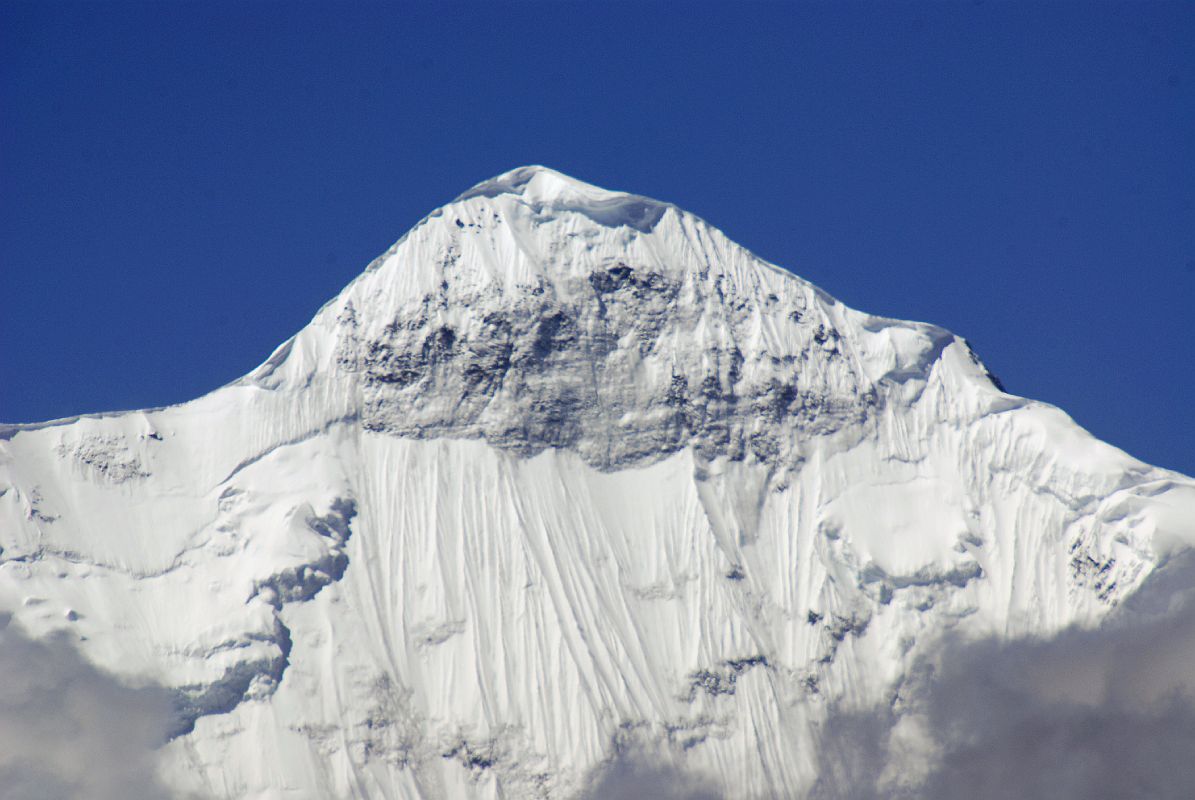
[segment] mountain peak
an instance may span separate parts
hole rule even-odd
[[[458,197],[455,202],[464,202],[478,197],[491,198],[511,196],[534,208],[580,213],[607,227],[625,226],[647,232],[658,222],[670,205],[645,197],[601,188],[541,165],[530,165],[516,168],[478,184]]]
[[[515,168],[477,184],[458,197],[458,201],[480,196],[491,197],[507,194],[538,200],[550,200],[573,194],[586,194],[596,197],[611,196],[620,194],[577,179],[542,165],[528,165]]]
[[[284,785],[302,796],[572,798],[623,752],[659,754],[727,797],[819,797],[836,789],[837,709],[868,714],[892,775],[926,775],[937,739],[907,749],[904,730],[933,732],[933,700],[918,687],[947,637],[1048,636],[1107,618],[1195,538],[1195,482],[1146,466],[1091,438],[1058,410],[1000,392],[964,340],[931,325],[878,318],[850,309],[801,279],[765,263],[696,217],[648,198],[600,189],[542,167],[522,167],[485,182],[422,221],[248,377],[183,406],[0,430],[0,617],[31,638],[68,637],[83,658],[124,680],[160,682],[176,709],[161,774],[178,793],[217,797],[277,796]],[[1181,584],[1185,566],[1150,587]]]

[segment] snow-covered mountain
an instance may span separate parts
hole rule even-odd
[[[1195,538],[1195,481],[1146,465],[1091,437],[1056,408],[1006,394],[962,339],[931,325],[878,318],[846,308],[816,287],[756,257],[701,220],[669,204],[597,188],[541,167],[523,167],[476,186],[417,225],[249,376],[182,406],[0,428],[0,608],[32,639],[66,630],[85,659],[125,680],[167,686],[180,709],[160,769],[173,791],[220,797],[575,797],[620,753],[646,753],[730,797],[797,797],[825,788],[825,727],[831,714],[887,706],[896,720],[915,713],[901,687],[947,636],[1020,638],[1098,624]]]

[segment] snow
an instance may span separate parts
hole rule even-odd
[[[699,219],[671,205],[591,186],[541,167],[523,167],[481,184],[423,220],[249,376],[183,406],[0,429],[0,609],[36,638],[66,630],[91,662],[120,676],[156,681],[175,691],[187,716],[164,753],[163,777],[177,790],[226,797],[572,797],[592,771],[628,742],[701,774],[730,796],[801,796],[817,779],[819,727],[831,706],[882,703],[916,660],[949,633],[1043,634],[1102,619],[1171,556],[1195,542],[1195,481],[1142,464],[1083,432],[1062,411],[1000,392],[965,342],[932,325],[877,318],[846,308],[817,288],[751,254]]]

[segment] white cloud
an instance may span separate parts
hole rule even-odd
[[[158,747],[163,744],[173,719],[170,694],[158,687],[130,687],[90,665],[63,636],[40,641],[31,640],[0,615],[0,792],[6,800],[96,800],[156,800],[170,797],[155,776]]]

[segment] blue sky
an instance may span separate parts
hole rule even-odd
[[[1060,405],[1093,433],[1148,461],[1195,474],[1195,3],[595,5],[577,3],[393,6],[284,4],[2,4],[0,17],[0,419],[13,422],[179,402],[199,395],[249,371],[415,221],[476,182],[520,164],[542,163],[592,182],[666,199],[699,214],[740,242],[864,311],[939,323],[966,337],[1010,391]]]

